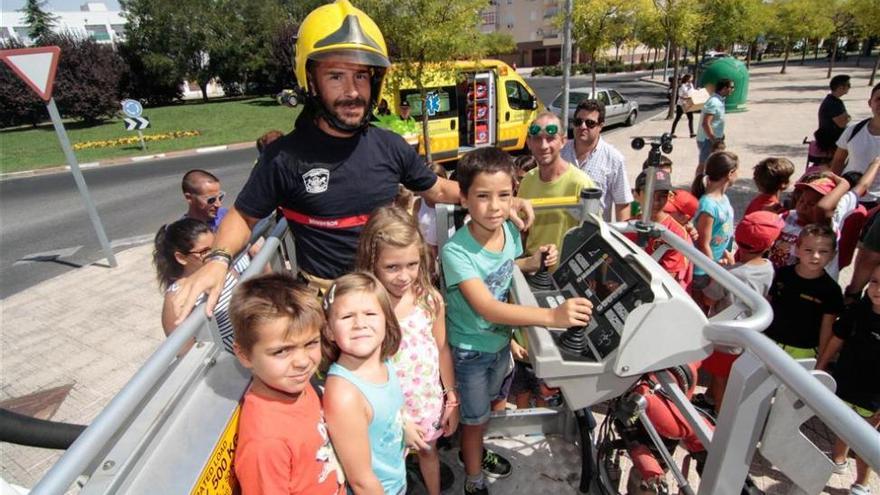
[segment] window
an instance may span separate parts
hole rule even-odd
[[[598,93],[598,97],[597,99],[602,102],[605,106],[609,105],[609,100],[608,93],[605,91],[601,91]]]
[[[428,118],[447,118],[457,116],[457,109],[456,86],[443,86],[445,87],[425,88],[429,95],[436,93],[439,98],[439,111]],[[422,108],[420,96],[417,89],[407,89],[401,91],[400,95],[401,99],[405,99],[409,102],[411,110],[411,116],[419,120],[422,114]]]
[[[505,90],[507,94],[507,100],[510,107],[515,110],[529,110],[533,109],[534,102],[534,98],[523,85],[516,81],[505,81]]]
[[[625,101],[621,95],[616,91],[612,90],[611,92],[610,90],[611,100],[612,104],[617,105],[626,103],[625,102]]]

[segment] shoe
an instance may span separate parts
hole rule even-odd
[[[677,135],[673,134],[672,133],[670,137],[673,138],[677,138]]]
[[[506,478],[511,475],[512,470],[511,463],[502,456],[488,449],[484,448],[482,461],[481,465],[484,476],[494,479]],[[458,463],[460,467],[464,467],[464,463],[461,451],[459,451],[458,458]]]
[[[690,138],[695,138],[696,136],[696,134],[692,134],[694,133],[690,134]]]
[[[849,492],[849,495],[871,495],[871,488],[867,487],[860,484],[853,484]]]
[[[833,473],[839,475],[843,475],[847,473],[847,461],[845,460],[840,463],[835,462],[832,458],[833,468]]]
[[[488,487],[484,484],[481,488],[473,484],[465,481],[463,492],[466,495],[489,495]]]

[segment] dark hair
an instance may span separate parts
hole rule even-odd
[[[856,184],[860,181],[864,174],[858,171],[852,170],[841,175],[842,178],[847,181],[850,187],[851,188],[855,187]]]
[[[685,74],[681,76],[680,81],[681,83],[685,83],[690,81],[691,77],[691,75],[689,74]]]
[[[797,238],[797,245],[799,246],[804,239],[809,236],[813,236],[827,239],[831,241],[832,248],[835,252],[837,249],[837,237],[834,231],[830,225],[814,223],[803,227]]]
[[[850,84],[850,76],[848,75],[842,74],[832,77],[829,83],[829,87],[831,91],[834,91],[841,87]]]
[[[184,174],[181,185],[183,193],[197,194],[200,192],[198,188],[199,182],[204,181],[218,183],[220,182],[216,176],[207,171],[200,169],[193,169]]]
[[[715,89],[716,92],[720,92],[720,91],[729,87],[733,85],[733,81],[730,79],[724,78],[717,81]]]
[[[732,171],[738,169],[738,158],[736,154],[726,151],[717,151],[708,156],[705,166],[705,173],[697,175],[692,185],[692,194],[698,198],[702,197],[706,191],[706,187],[704,179],[715,182],[723,179]]]
[[[872,88],[870,96],[873,97],[876,92],[880,91],[880,83],[878,83]]]
[[[672,160],[666,155],[661,155],[659,159],[659,163],[657,164],[657,168],[672,168],[673,164]],[[646,158],[642,165],[642,171],[648,168],[650,164],[650,158]]]
[[[580,111],[594,112],[594,111],[599,113],[599,122],[604,124],[606,113],[605,105],[601,101],[594,99],[584,99],[579,102],[574,113],[575,117]]]
[[[157,271],[157,278],[162,292],[183,274],[183,267],[175,257],[175,252],[190,253],[200,235],[211,232],[209,225],[202,221],[190,218],[184,218],[167,225],[161,226],[154,238],[153,262]]]
[[[322,331],[322,346],[323,366],[327,367],[338,360],[341,351],[333,338],[333,331],[330,327],[330,317],[334,301],[343,295],[355,292],[363,292],[375,295],[383,312],[386,322],[386,328],[385,337],[382,343],[380,357],[383,361],[396,354],[399,348],[401,339],[401,330],[386,290],[379,280],[371,273],[363,271],[357,271],[343,276],[335,280],[325,295],[323,302],[323,307],[327,321]]]
[[[508,175],[511,180],[511,186],[514,182],[515,172],[515,166],[512,157],[507,153],[495,147],[484,147],[469,152],[462,157],[456,169],[456,176],[462,194],[466,195],[476,176],[481,173],[488,174],[492,174],[500,172]]]
[[[791,161],[786,158],[776,157],[768,157],[758,163],[753,169],[753,179],[759,191],[766,194],[775,194],[789,181],[795,170]]]
[[[260,153],[271,143],[284,135],[282,131],[274,129],[269,131],[268,131],[258,138],[256,142],[256,147]]]
[[[229,312],[234,334],[234,340],[240,351],[249,352],[260,338],[256,328],[263,323],[282,318],[287,318],[287,327],[285,337],[298,334],[304,330],[315,330],[319,336],[325,324],[324,314],[314,292],[287,273],[273,273],[255,277],[239,284],[234,292],[229,308]]]

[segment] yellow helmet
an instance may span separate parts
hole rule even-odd
[[[295,48],[294,69],[298,84],[306,95],[313,93],[315,88],[310,88],[307,65],[309,61],[317,61],[333,56],[343,56],[352,62],[378,68],[378,82],[380,87],[385,70],[390,65],[384,38],[379,28],[373,20],[362,11],[353,6],[348,0],[336,0],[335,2],[321,6],[309,13],[300,26]],[[378,92],[379,87],[374,87],[373,91]]]

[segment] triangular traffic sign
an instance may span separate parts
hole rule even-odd
[[[49,101],[52,95],[55,74],[61,49],[57,46],[45,46],[29,48],[5,50],[0,50],[0,59],[4,62],[45,101]]]

